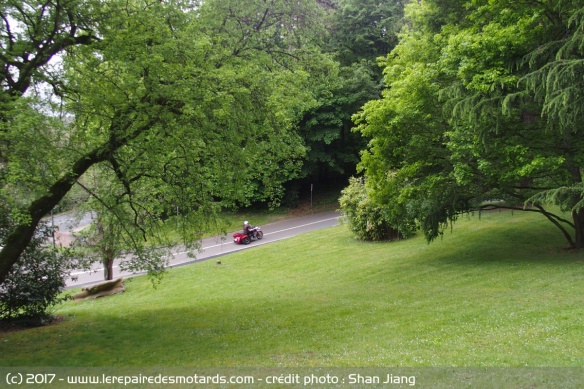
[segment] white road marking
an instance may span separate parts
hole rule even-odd
[[[308,226],[328,221],[336,219],[338,219],[338,217],[334,217],[334,218],[325,219],[314,222],[309,223],[281,230],[268,233],[264,233],[264,236],[275,234],[291,230]],[[223,246],[224,242],[220,244],[214,245],[201,248],[202,251],[213,248]],[[183,252],[173,253],[173,255],[177,255],[189,253],[189,251],[187,251]],[[231,240],[228,241],[231,242]]]
[[[281,230],[268,233],[265,233],[264,236],[275,234],[299,228],[305,227],[316,224],[326,222],[332,220],[340,218],[338,217],[329,218],[301,225],[288,228]],[[105,270],[102,268],[97,268],[99,269],[88,271],[70,273],[74,276],[77,275],[88,274],[97,272]],[[201,248],[201,253],[208,249],[223,246],[223,244],[227,242],[227,238],[223,243],[215,245],[205,247]],[[191,251],[185,251],[183,252],[172,253],[173,257],[174,256],[191,253]],[[182,264],[188,262],[192,262],[192,258],[187,261],[172,264],[168,267],[170,267]],[[241,250],[238,248],[233,250],[227,251],[225,253]],[[119,268],[119,266],[113,266],[113,268]]]

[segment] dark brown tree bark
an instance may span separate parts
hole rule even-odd
[[[123,134],[119,136],[112,135],[109,141],[77,159],[70,169],[65,169],[65,174],[59,179],[47,190],[47,194],[32,202],[26,213],[30,218],[30,222],[18,224],[6,238],[4,247],[0,252],[0,285],[4,280],[10,269],[24,251],[32,238],[40,220],[52,210],[64,197],[71,189],[78,179],[92,166],[108,159],[118,149],[152,127],[157,119],[151,119],[130,131],[130,127],[134,124],[132,120],[127,120],[128,116],[126,111],[120,111],[117,116],[120,120],[113,120],[109,130],[109,134]]]
[[[14,12],[14,17],[4,17],[2,21],[6,33],[2,42],[3,49],[0,58],[0,82],[7,87],[0,94],[0,103],[23,96],[36,79],[51,83],[41,70],[57,54],[72,46],[92,43],[97,39],[89,34],[91,22],[82,19],[82,13],[78,13],[76,2],[55,2],[23,4],[21,0],[6,3],[3,12]],[[100,148],[83,156],[57,181],[49,189],[46,195],[39,198],[30,205],[26,213],[30,216],[30,221],[16,226],[8,236],[0,253],[0,283],[2,283],[10,269],[23,252],[32,238],[41,218],[50,212],[72,187],[76,180],[80,176],[92,165],[100,161],[104,150]],[[23,40],[12,32],[17,19],[28,26],[22,30],[27,35],[28,40]],[[7,163],[6,157],[0,154],[0,163]],[[79,23],[84,24],[84,31],[80,34]],[[6,116],[0,111],[0,120],[6,120]]]
[[[27,213],[30,218],[30,223],[22,223],[16,226],[6,239],[4,248],[0,252],[0,283],[2,283],[13,265],[24,251],[32,238],[40,220],[54,208],[72,188],[78,178],[83,174],[93,165],[103,160],[106,156],[104,148],[102,147],[79,158],[72,168],[65,173],[61,178],[50,187],[46,194],[33,202],[28,208]]]
[[[574,243],[574,247],[579,249],[584,248],[584,209],[580,209],[580,210],[572,212],[572,217],[574,225],[575,234]]]

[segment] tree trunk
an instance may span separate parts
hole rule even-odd
[[[575,235],[574,242],[574,248],[580,249],[584,247],[584,208],[582,208],[577,211],[572,211],[572,216],[574,224]]]
[[[104,281],[108,281],[113,279],[113,269],[114,259],[112,258],[104,258],[103,262],[104,268]]]
[[[126,115],[133,116],[122,110],[114,119],[109,129],[111,136],[109,140],[81,157],[69,169],[65,169],[65,174],[60,178],[47,190],[47,194],[32,202],[26,213],[30,218],[30,223],[21,223],[6,237],[4,249],[0,250],[0,284],[2,284],[10,270],[20,257],[30,242],[41,219],[55,207],[71,189],[76,181],[80,177],[92,166],[108,159],[111,154],[131,140],[135,139],[142,133],[150,129],[158,118],[153,118],[143,123],[131,131],[127,132],[135,122],[126,119]],[[131,111],[132,107],[128,107],[127,111]],[[112,134],[124,134],[118,136]]]
[[[51,186],[46,195],[34,201],[27,210],[27,214],[30,218],[30,222],[17,225],[11,233],[7,236],[4,247],[0,252],[0,284],[3,283],[10,270],[20,257],[30,242],[41,219],[51,211],[71,189],[75,182],[89,167],[103,159],[100,148],[80,158],[67,173]]]
[[[112,241],[111,243],[112,235],[111,230],[109,233],[110,236],[106,236],[102,219],[102,213],[97,211],[97,223],[98,239],[97,246],[100,250],[102,255],[102,261],[104,273],[104,280],[108,281],[113,279],[113,270],[114,256],[115,250],[111,249]]]

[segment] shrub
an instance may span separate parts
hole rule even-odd
[[[351,230],[358,238],[369,241],[391,240],[396,239],[403,238],[405,234],[397,229],[387,217],[387,211],[382,207],[376,204],[369,198],[364,179],[360,178],[351,178],[349,185],[341,192],[340,203],[340,207]]]
[[[30,244],[18,261],[12,268],[5,281],[0,286],[0,319],[25,319],[33,324],[41,324],[51,317],[48,309],[68,298],[60,293],[65,286],[65,280],[68,275],[71,262],[69,251],[65,249],[58,249],[47,245],[52,232],[51,228],[43,224],[38,228],[36,236],[32,239]]]

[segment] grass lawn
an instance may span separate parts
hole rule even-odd
[[[336,367],[429,366],[508,367],[527,366],[584,367],[584,252],[566,250],[562,235],[539,214],[495,212],[460,220],[444,238],[428,245],[421,236],[392,243],[368,243],[355,240],[344,226],[330,228],[223,257],[221,266],[209,261],[170,270],[156,290],[144,276],[126,280],[127,291],[120,295],[82,303],[68,302],[56,311],[65,319],[56,325],[0,335],[1,366],[105,366],[128,367],[152,366],[245,367]]]

